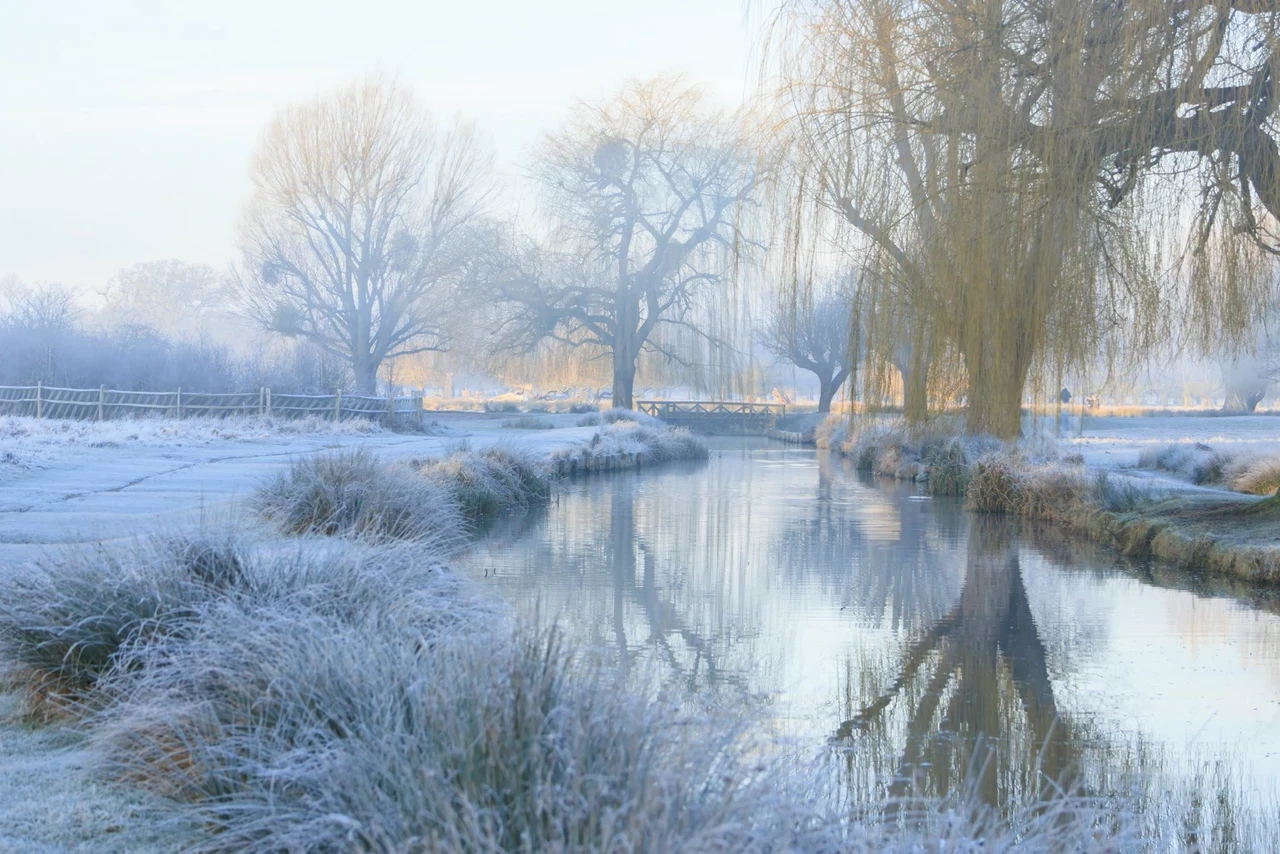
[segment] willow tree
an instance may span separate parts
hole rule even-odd
[[[917,342],[925,364],[954,351],[967,375],[967,428],[1006,436],[1018,433],[1018,411],[1034,366],[1079,366],[1093,361],[1104,346],[1124,344],[1139,354],[1176,331],[1198,334],[1200,342],[1243,333],[1265,291],[1254,246],[1272,250],[1273,215],[1280,206],[1280,161],[1271,124],[1273,105],[1271,73],[1279,11],[1274,2],[1171,3],[1155,0],[1118,4],[1103,0],[814,0],[787,5],[779,20],[779,64],[797,146],[794,221],[823,216],[833,219],[882,274],[884,312],[867,334]],[[1176,330],[1164,319],[1179,308],[1193,321]]]
[[[251,316],[269,329],[310,342],[349,363],[358,389],[372,394],[380,365],[389,358],[440,349],[448,337],[447,313],[476,247],[475,231],[485,212],[493,159],[469,125],[441,132],[411,92],[395,82],[373,79],[350,86],[328,97],[281,110],[264,133],[250,170],[255,190],[239,230],[243,262],[237,288]]]
[[[678,338],[672,327],[706,337],[696,308],[707,292],[729,285],[741,255],[757,247],[746,228],[759,196],[764,175],[742,117],[710,108],[698,90],[673,78],[633,85],[607,104],[579,106],[564,128],[545,139],[531,167],[547,217],[546,239],[513,238],[486,274],[492,296],[508,309],[498,337],[528,347],[549,337],[567,346],[593,348],[611,356],[614,406],[631,407],[638,358],[648,350],[679,361],[683,354],[663,341]]]

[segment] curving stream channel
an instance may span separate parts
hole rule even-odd
[[[955,500],[928,498],[909,488],[866,479],[824,453],[755,440],[714,440],[710,462],[575,481],[561,488],[551,506],[495,532],[465,559],[466,569],[520,608],[556,617],[569,631],[610,651],[621,668],[670,680],[715,699],[757,705],[778,732],[803,744],[830,745],[849,788],[865,796],[970,791],[998,806],[1020,800],[1046,777],[1075,784],[1091,794],[1129,796],[1159,838],[1224,850],[1273,844],[1280,831],[1280,596],[1129,561],[1045,529],[966,513]]]

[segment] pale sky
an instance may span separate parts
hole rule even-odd
[[[537,136],[554,127],[577,98],[596,100],[633,78],[680,71],[727,101],[738,101],[754,86],[749,67],[759,30],[747,21],[745,0],[648,0],[644,5],[594,0],[476,0],[457,2],[245,0],[142,2],[69,0],[57,3],[8,3],[0,39],[0,276],[11,272],[28,281],[57,280],[96,291],[114,272],[137,261],[171,258],[223,266],[233,258],[235,217],[250,192],[247,169],[256,138],[276,107],[310,97],[371,72],[388,73],[413,84],[439,119],[470,118],[492,137],[503,172],[514,173]]]

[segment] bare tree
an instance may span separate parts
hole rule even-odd
[[[489,194],[492,157],[471,126],[461,125],[441,134],[410,92],[395,82],[376,79],[355,84],[325,99],[280,111],[262,138],[251,169],[256,192],[241,225],[242,266],[237,287],[252,317],[270,329],[309,340],[350,363],[358,390],[373,392],[379,366],[388,358],[441,348],[447,338],[445,315],[472,249],[473,231],[482,216]]]
[[[698,91],[674,78],[633,85],[605,106],[581,105],[564,130],[547,138],[536,159],[532,174],[541,187],[551,220],[549,238],[541,244],[526,238],[486,272],[494,294],[510,310],[499,332],[505,338],[528,347],[549,337],[573,347],[591,346],[612,356],[614,406],[631,407],[638,356],[646,350],[679,361],[683,355],[658,333],[665,327],[679,327],[698,336],[708,334],[693,321],[700,292],[726,284],[740,255],[756,247],[743,226],[760,193],[763,173],[739,118],[708,109]]]
[[[121,271],[110,280],[102,295],[107,305],[107,319],[115,325],[146,326],[164,335],[186,339],[201,338],[205,330],[202,325],[209,317],[225,307],[225,282],[210,265],[186,263],[171,259],[138,263]]]
[[[778,358],[816,375],[819,383],[819,413],[828,413],[834,398],[855,368],[857,330],[854,322],[855,312],[853,294],[848,287],[832,287],[818,293],[798,295],[798,299],[778,302],[768,316],[761,334],[762,344]]]

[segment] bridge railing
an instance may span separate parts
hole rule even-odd
[[[755,417],[776,417],[786,414],[786,404],[731,401],[638,400],[634,403],[636,410],[655,417],[724,416]]]

